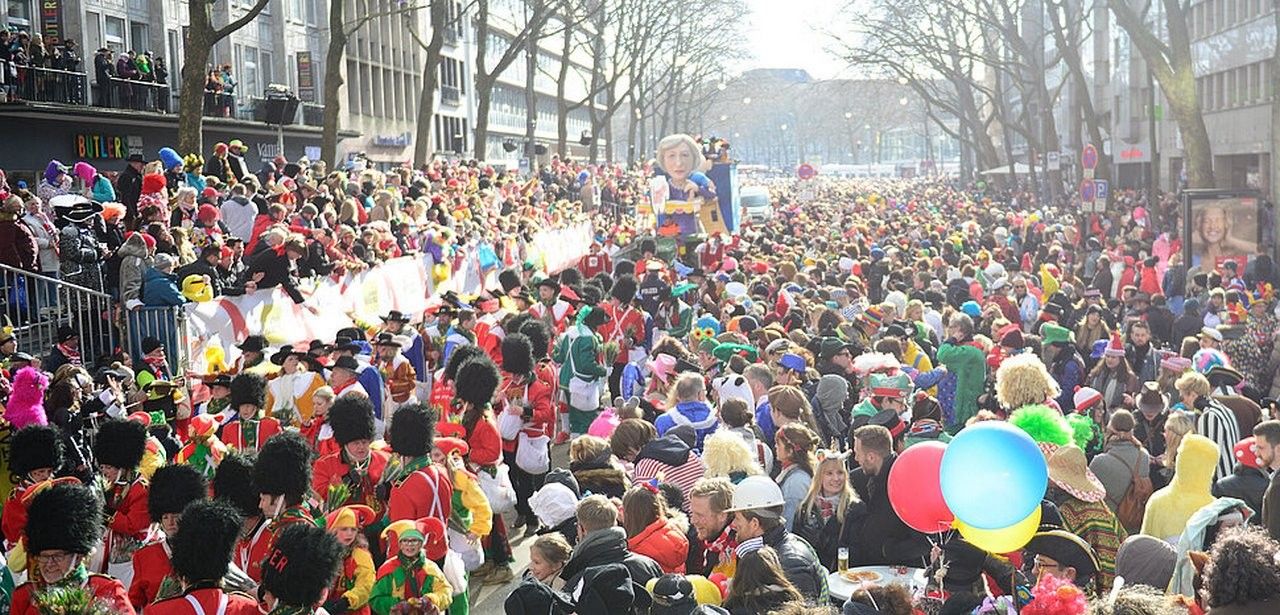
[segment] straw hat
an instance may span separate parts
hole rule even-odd
[[[1107,496],[1104,486],[1094,473],[1089,470],[1084,451],[1077,446],[1069,445],[1057,448],[1048,457],[1048,467],[1049,479],[1054,485],[1081,500],[1092,503],[1100,502]]]

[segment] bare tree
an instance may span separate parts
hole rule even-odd
[[[1190,0],[1109,0],[1108,5],[1115,16],[1117,24],[1127,33],[1153,75],[1169,105],[1182,137],[1185,167],[1189,184],[1193,188],[1212,188],[1215,184],[1211,146],[1199,99],[1187,17],[1190,9]],[[1150,14],[1153,4],[1158,1],[1163,11],[1167,41],[1160,38],[1155,30],[1154,18]]]
[[[456,24],[448,20],[446,0],[432,0],[429,16],[432,33],[429,41],[424,42],[416,29],[410,27],[410,32],[416,43],[425,50],[425,55],[418,109],[414,145],[414,164],[420,166],[428,162],[432,154],[432,129],[434,125],[435,99],[439,84],[440,68],[443,56],[442,50],[447,28],[455,28]]]
[[[213,10],[217,3],[198,1],[188,2],[188,14],[189,26],[184,47],[182,74],[183,87],[179,97],[178,147],[182,153],[199,153],[203,151],[202,142],[204,85],[206,76],[204,72],[214,45],[248,24],[266,8],[271,0],[255,0],[254,4],[238,17],[219,28],[214,25]]]
[[[517,33],[509,39],[491,32],[491,16],[489,0],[477,0],[475,26],[477,34],[474,85],[477,107],[475,131],[474,156],[479,159],[486,158],[490,106],[497,79],[519,56],[531,38],[536,40],[544,35],[544,27],[559,6],[559,1],[537,3],[539,10],[528,13],[523,23],[516,25]],[[502,44],[502,49],[493,65],[489,66],[488,57],[491,40]]]

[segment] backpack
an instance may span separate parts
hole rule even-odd
[[[1126,493],[1117,506],[1116,516],[1121,525],[1130,533],[1135,533],[1140,530],[1145,512],[1147,502],[1153,492],[1153,484],[1149,476],[1145,477],[1139,476],[1138,465],[1141,461],[1141,453],[1136,458],[1132,469],[1131,483]]]

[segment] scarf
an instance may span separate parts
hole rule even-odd
[[[150,369],[155,375],[157,380],[169,380],[167,370],[168,368],[166,359],[157,357],[145,357],[144,355],[143,360]]]
[[[837,510],[837,506],[840,496],[830,496],[820,495],[815,499],[821,519],[825,522],[834,516]]]
[[[704,567],[708,562],[710,554],[716,554],[718,561],[724,561],[726,553],[734,553],[737,547],[737,542],[734,538],[730,527],[727,525],[720,535],[711,541],[703,541],[704,552],[703,559]]]
[[[55,346],[67,359],[68,364],[78,366],[82,365],[81,355],[78,349],[70,347],[65,343],[60,343]]]

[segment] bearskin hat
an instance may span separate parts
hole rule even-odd
[[[498,281],[504,292],[509,293],[523,286],[520,273],[514,269],[505,269],[498,274]]]
[[[260,408],[265,405],[267,390],[267,382],[264,376],[250,372],[242,372],[233,378],[230,385],[230,408],[235,409],[244,404],[251,404]]]
[[[333,431],[333,436],[339,445],[345,446],[349,442],[360,440],[370,440],[374,439],[375,425],[373,407],[369,399],[363,396],[344,396],[337,399],[333,404],[329,412],[328,421]]]
[[[520,326],[518,332],[526,336],[530,341],[533,351],[533,356],[535,360],[539,360],[547,358],[549,350],[551,335],[550,329],[546,323],[537,319],[530,319]]]
[[[9,470],[18,477],[24,476],[37,469],[50,468],[56,471],[64,462],[63,444],[59,430],[52,426],[30,426],[19,430],[12,437],[9,454]]]
[[[458,376],[455,382],[456,397],[477,407],[483,407],[491,403],[495,392],[501,381],[501,376],[497,366],[490,358],[483,354],[466,362],[458,371]]]
[[[319,602],[324,592],[333,582],[343,558],[344,549],[333,535],[318,527],[310,524],[290,524],[284,528],[277,537],[271,550],[262,564],[261,588],[276,597],[281,605],[295,607],[309,607]]]
[[[532,356],[533,350],[532,345],[528,337],[521,333],[511,333],[502,340],[501,353],[503,370],[510,374],[521,375],[532,374],[534,365]]]
[[[92,489],[77,483],[60,483],[51,486],[39,492],[32,500],[28,508],[28,520],[24,531],[27,541],[27,554],[37,554],[49,550],[61,550],[87,556],[98,544],[103,532],[102,513],[102,503]]]
[[[522,312],[511,316],[502,322],[502,326],[505,331],[509,333],[518,332],[523,325],[533,319],[533,316],[527,312]]]
[[[610,315],[604,310],[600,308],[592,308],[586,315],[582,322],[586,327],[593,330],[610,321]]]
[[[584,304],[594,306],[600,304],[605,295],[604,289],[593,282],[582,285],[578,293]]]
[[[468,344],[454,349],[449,358],[442,373],[444,380],[449,381],[456,380],[459,369],[463,364],[472,359],[481,356],[485,356],[484,350],[477,345],[473,344]]]
[[[389,430],[389,443],[393,451],[409,458],[420,457],[429,453],[433,444],[434,427],[438,419],[437,412],[425,405],[418,402],[399,407],[393,416]]]
[[[94,445],[93,451],[98,463],[128,470],[137,469],[145,453],[148,434],[146,427],[141,422],[117,419],[108,421],[100,425]]]
[[[207,491],[206,483],[202,475],[190,465],[169,465],[158,468],[152,476],[149,485],[147,505],[152,522],[159,523],[165,514],[180,513],[192,502],[202,500],[206,497]]]
[[[195,501],[182,512],[177,533],[166,538],[171,550],[170,563],[174,573],[189,583],[220,580],[225,575],[242,528],[243,519],[236,507],[227,501]]]
[[[254,458],[237,453],[228,454],[218,465],[212,483],[214,498],[233,504],[242,516],[251,517],[260,515],[260,495],[254,483]]]
[[[637,283],[633,276],[627,275],[619,277],[614,283],[610,293],[612,297],[624,304],[630,304],[634,299],[637,289]]]
[[[590,283],[594,284],[607,293],[611,291],[615,283],[614,277],[604,271],[592,276]]]
[[[271,437],[260,450],[254,468],[253,479],[259,493],[285,496],[286,501],[293,503],[300,502],[310,488],[312,469],[312,450],[304,438],[297,433],[286,431]]]
[[[558,280],[562,287],[569,286],[576,286],[582,284],[582,276],[579,270],[570,268],[563,271],[558,275]]]
[[[614,262],[614,269],[613,274],[615,279],[625,275],[631,275],[634,277],[636,270],[636,266],[634,262],[628,259],[619,259]]]

